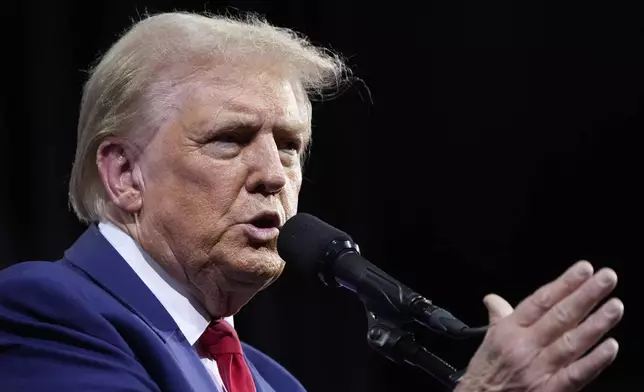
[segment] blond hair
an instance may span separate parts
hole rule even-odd
[[[97,150],[101,142],[109,136],[120,135],[135,138],[145,131],[158,129],[164,118],[163,105],[172,100],[172,92],[178,85],[201,72],[208,72],[220,65],[232,64],[235,68],[252,67],[271,67],[298,81],[311,99],[318,97],[323,98],[336,91],[348,80],[349,70],[342,58],[329,50],[315,46],[306,38],[289,29],[276,27],[256,15],[248,15],[242,18],[226,16],[174,12],[149,16],[134,24],[106,53],[92,71],[83,91],[77,134],[77,149],[70,180],[69,196],[71,206],[80,220],[87,223],[99,221],[104,215],[107,199],[96,163]]]

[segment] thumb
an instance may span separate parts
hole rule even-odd
[[[499,296],[495,294],[489,294],[484,297],[483,301],[488,311],[489,319],[489,324],[492,325],[496,323],[501,319],[509,315],[513,312],[513,308],[506,300]]]

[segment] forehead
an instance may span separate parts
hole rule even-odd
[[[201,78],[191,85],[186,93],[182,112],[196,122],[237,121],[264,123],[269,122],[291,128],[309,130],[311,121],[311,107],[310,102],[305,92],[298,83],[285,78],[249,73],[250,74],[226,78],[209,77]]]

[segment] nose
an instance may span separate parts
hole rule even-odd
[[[250,168],[250,172],[247,179],[246,188],[249,193],[259,193],[267,195],[275,194],[281,191],[286,183],[286,175],[284,167],[281,160],[278,147],[272,135],[268,134],[266,135],[259,135],[251,144],[248,159]]]

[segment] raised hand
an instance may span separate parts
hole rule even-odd
[[[612,363],[618,353],[618,344],[613,338],[607,339],[588,353],[597,342],[622,319],[624,308],[623,304],[618,298],[611,299],[589,316],[590,312],[613,291],[617,283],[617,275],[612,269],[603,269],[595,274],[592,265],[584,260],[574,265],[557,279],[542,287],[523,301],[514,309],[503,299],[495,295],[488,295],[484,301],[489,310],[491,326],[483,342],[472,359],[465,374],[455,392],[571,392],[580,390]]]

